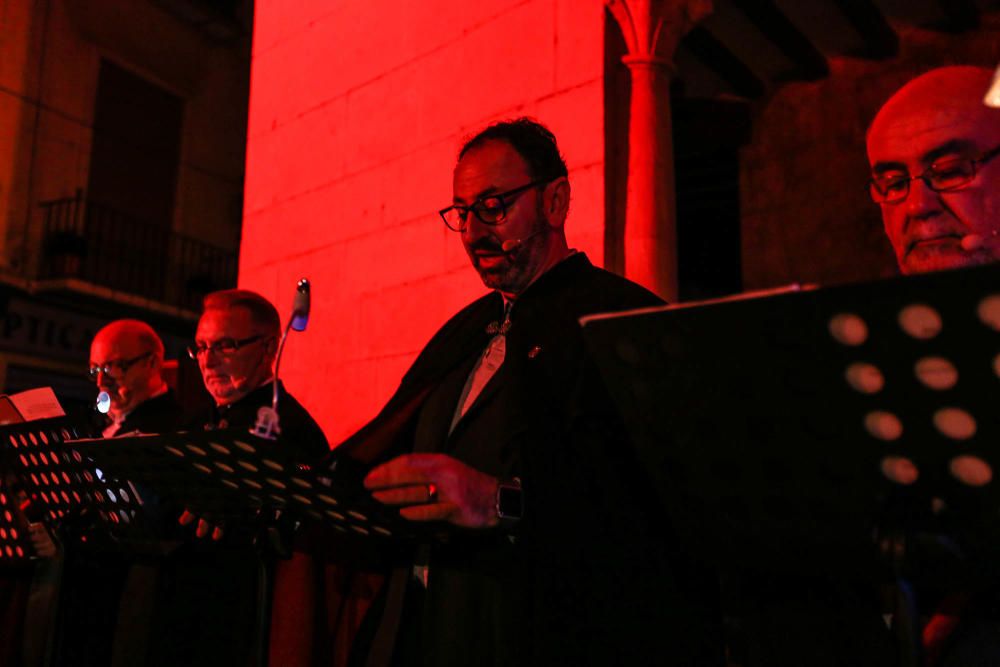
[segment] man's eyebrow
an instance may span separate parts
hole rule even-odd
[[[953,139],[929,151],[923,155],[921,159],[922,163],[929,165],[933,163],[942,157],[950,155],[969,153],[976,148],[974,143],[968,140],[958,139]]]
[[[894,171],[903,172],[907,171],[906,165],[900,162],[878,162],[872,166],[871,171],[873,175],[881,175],[888,172]]]
[[[477,201],[486,197],[500,192],[500,189],[496,185],[491,185],[478,193],[473,200],[473,202]],[[464,205],[466,201],[456,196],[453,200],[453,204],[460,204]]]
[[[922,155],[920,159],[921,164],[929,166],[943,157],[968,153],[975,148],[974,143],[968,140],[958,139],[953,139],[933,148]],[[871,172],[875,175],[881,175],[887,172],[898,171],[908,173],[907,166],[901,162],[879,162],[872,166]]]

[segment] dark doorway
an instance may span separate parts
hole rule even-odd
[[[90,200],[114,209],[145,224],[168,229],[172,224],[180,148],[183,108],[181,98],[106,60],[101,62],[95,107],[94,133],[91,156],[88,192]]]

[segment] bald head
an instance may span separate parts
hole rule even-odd
[[[893,95],[879,111],[868,130],[867,149],[873,178],[884,184],[925,174],[929,168],[941,177],[928,182],[918,178],[909,182],[909,191],[901,201],[881,203],[884,226],[902,272],[913,273],[981,264],[1000,260],[1000,160],[990,159],[992,151],[1000,147],[1000,110],[984,105],[984,98],[991,84],[993,73],[990,69],[968,66],[954,66],[932,70],[909,82]],[[970,161],[976,175],[952,190],[948,177]]]
[[[96,380],[98,388],[107,392],[111,398],[110,412],[113,417],[126,414],[165,387],[161,374],[164,352],[164,347],[160,338],[148,324],[137,320],[116,320],[103,328],[94,336],[90,352],[90,368],[97,369]]]

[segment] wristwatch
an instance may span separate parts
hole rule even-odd
[[[515,477],[508,481],[501,480],[497,488],[495,505],[500,527],[510,528],[516,525],[523,516],[524,508],[523,490],[520,479]]]

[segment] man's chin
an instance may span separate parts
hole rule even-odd
[[[957,244],[943,244],[913,248],[906,256],[901,266],[902,272],[907,275],[964,268],[990,263],[995,260],[985,253],[981,252],[966,252]]]

